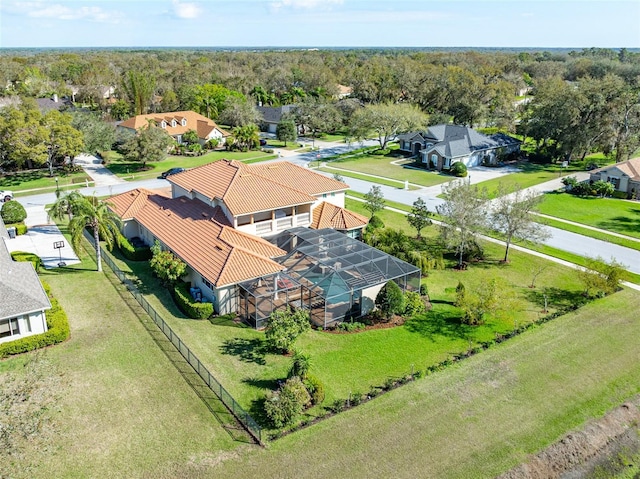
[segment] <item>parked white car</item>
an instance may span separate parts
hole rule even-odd
[[[13,192],[8,190],[0,190],[0,202],[4,202],[9,201],[13,199]]]

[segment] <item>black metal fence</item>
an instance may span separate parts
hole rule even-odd
[[[106,252],[101,248],[102,259],[125,286],[164,334],[211,390],[258,443],[262,444],[262,429],[256,422],[237,402],[199,360],[142,295],[135,286],[117,266]]]

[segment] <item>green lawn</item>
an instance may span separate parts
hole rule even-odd
[[[106,167],[113,173],[128,180],[134,180],[158,177],[162,172],[175,167],[191,168],[222,159],[245,161],[250,162],[263,161],[276,158],[278,156],[260,151],[238,152],[214,151],[201,156],[169,156],[164,160],[154,163],[147,163],[147,170],[142,170],[142,163],[124,161],[119,155],[114,156]]]
[[[451,181],[456,178],[445,174],[413,168],[408,168],[402,165],[395,165],[390,162],[400,159],[397,157],[370,155],[360,155],[354,158],[348,158],[331,161],[328,165],[339,168],[361,173],[365,173],[384,177],[397,180],[403,182],[407,180],[414,184],[422,186],[433,186]]]
[[[54,392],[59,398],[51,413],[56,428],[52,437],[42,447],[28,452],[27,456],[34,465],[34,470],[23,469],[17,477],[44,478],[59,477],[72,478],[95,477],[176,477],[177,472],[170,474],[176,464],[196,463],[212,460],[224,451],[229,451],[244,443],[234,441],[196,393],[197,385],[191,386],[177,368],[182,366],[171,361],[161,348],[162,340],[161,332],[149,333],[141,321],[146,316],[115,278],[95,271],[95,264],[85,254],[82,263],[60,270],[46,271],[42,275],[69,316],[72,337],[66,342],[45,350],[45,357],[54,363],[62,376],[62,387]],[[25,355],[2,361],[0,371],[20,371]]]
[[[56,187],[56,178],[58,178],[58,186],[62,189],[77,186],[85,187],[85,180],[92,181],[91,178],[82,171],[75,173],[68,173],[62,170],[55,171],[54,177],[50,177],[48,170],[35,170],[12,174],[0,175],[0,190],[10,190],[18,193],[26,190],[41,189],[51,191],[55,191]]]
[[[394,180],[389,178],[385,178],[377,176],[372,176],[373,174],[359,173],[342,169],[333,168],[329,166],[329,167],[316,168],[320,171],[339,175],[343,177],[357,179],[396,188],[403,189],[405,185],[404,181]],[[409,184],[409,190],[414,190],[419,189],[415,186]]]
[[[400,478],[433,477],[446,479],[491,478],[528,459],[531,455],[593,418],[640,392],[640,354],[633,338],[640,336],[640,319],[636,313],[640,305],[640,295],[632,291],[625,291],[585,307],[577,313],[567,315],[449,369],[411,384],[359,407],[279,440],[268,449],[226,461],[214,470],[221,477],[305,478],[328,477],[389,477]]]
[[[640,203],[631,201],[611,198],[579,197],[565,193],[550,193],[545,195],[544,200],[539,206],[538,210],[544,214],[611,231],[630,236],[640,239]]]

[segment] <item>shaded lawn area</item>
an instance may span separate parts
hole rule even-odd
[[[566,193],[547,193],[538,208],[541,213],[556,217],[638,238],[640,238],[640,203],[632,201],[611,198],[579,197]]]
[[[54,176],[50,178],[48,169],[42,169],[40,170],[25,171],[20,173],[0,175],[0,190],[6,189],[17,192],[34,189],[45,189],[56,190],[56,184],[55,178],[58,177],[58,187],[64,188],[76,185],[85,187],[85,180],[92,181],[91,178],[82,171],[74,173],[69,173],[63,170],[58,170],[54,171]]]
[[[265,478],[393,477],[398,478],[433,477],[448,479],[486,478],[497,476],[586,422],[640,392],[640,353],[633,339],[640,334],[640,319],[635,312],[640,308],[640,294],[627,290],[591,304],[574,313],[566,315],[439,373],[417,381],[340,415],[278,440],[268,449],[226,461],[214,470],[221,477],[236,477],[240,479],[258,476]]]
[[[23,451],[34,465],[34,470],[24,469],[24,477],[37,478],[68,477],[178,477],[170,472],[176,464],[211,460],[224,451],[230,451],[243,444],[232,439],[154,339],[163,336],[150,334],[140,320],[141,310],[115,278],[95,271],[95,263],[84,253],[81,264],[44,272],[41,276],[47,281],[69,317],[71,337],[68,341],[45,350],[45,357],[56,365],[62,376],[62,388],[56,392],[59,398],[51,412],[57,428],[48,447]],[[19,370],[27,355],[1,361],[1,370]]]
[[[432,186],[448,182],[454,180],[454,177],[446,174],[424,170],[417,168],[409,168],[404,165],[395,165],[390,162],[400,159],[400,157],[372,155],[359,155],[354,158],[348,158],[331,161],[328,165],[335,167],[362,173],[367,173],[397,180],[403,182],[407,180],[414,184],[425,186]],[[409,165],[413,165],[412,161]]]
[[[137,162],[129,162],[125,161],[120,157],[116,157],[110,161],[107,167],[111,172],[126,179],[133,180],[158,177],[162,172],[176,167],[191,168],[202,165],[222,159],[237,160],[253,160],[262,161],[276,158],[276,155],[256,150],[257,151],[241,152],[214,151],[201,156],[169,156],[165,159],[159,162],[148,162],[146,165],[147,170],[142,170],[142,164]]]

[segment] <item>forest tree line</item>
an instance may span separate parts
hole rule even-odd
[[[295,120],[311,127],[312,133],[340,131],[355,138],[372,124],[362,120],[381,117],[360,112],[373,107],[411,117],[404,127],[423,126],[449,122],[519,134],[536,141],[539,154],[551,160],[578,158],[598,150],[620,161],[628,158],[640,147],[640,53],[618,50],[593,48],[565,53],[531,52],[444,51],[440,52],[390,50],[246,51],[147,50],[143,51],[106,50],[78,52],[50,51],[27,55],[0,54],[0,96],[34,98],[73,96],[76,102],[106,121],[121,120],[141,113],[194,110],[222,124],[237,128],[261,121],[255,105],[299,104]],[[12,135],[29,130],[16,122],[47,123],[24,111],[27,107],[14,105],[3,108],[0,115],[0,158],[6,170],[18,167],[12,157]],[[339,85],[351,88],[349,99],[339,100]],[[72,123],[75,128],[88,125],[96,122],[75,119]],[[114,93],[105,99],[103,91],[112,86]],[[45,151],[40,147],[38,158],[45,158]]]

